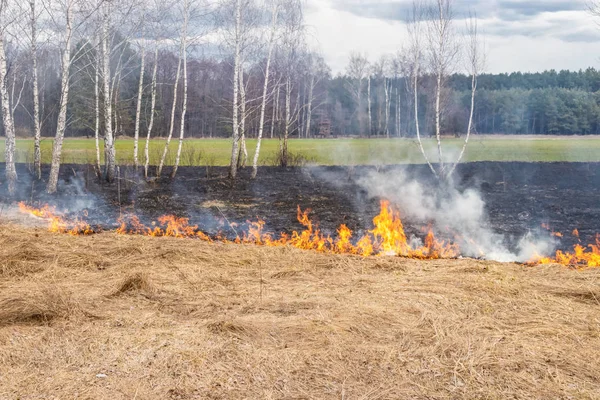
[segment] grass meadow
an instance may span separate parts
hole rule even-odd
[[[488,161],[571,162],[600,162],[600,137],[530,137],[505,136],[495,137],[482,137],[478,136],[471,139],[464,158],[465,162]],[[411,139],[297,139],[289,141],[289,150],[296,160],[322,165],[365,165],[416,164],[425,162],[416,141]],[[186,139],[182,155],[182,166],[224,166],[229,164],[231,144],[229,139]],[[95,147],[93,139],[71,139],[64,140],[63,162],[80,164],[93,163],[95,158]],[[133,164],[133,139],[118,139],[116,143],[118,164]],[[260,165],[275,165],[279,144],[278,140],[263,140]],[[33,151],[33,139],[17,139],[17,162],[31,163]],[[463,141],[459,139],[444,139],[444,159],[454,160],[460,151]],[[161,139],[153,139],[150,146],[150,164],[157,164],[164,148],[165,141]],[[44,163],[50,163],[52,148],[52,139],[46,137],[42,142],[42,157]],[[427,152],[433,160],[437,159],[435,140],[427,139],[425,145]],[[173,163],[177,144],[175,139],[171,143],[167,159],[168,165]],[[257,140],[247,140],[249,157],[252,158]],[[4,141],[0,140],[0,161],[4,161]],[[140,160],[143,160],[143,141],[140,145]]]

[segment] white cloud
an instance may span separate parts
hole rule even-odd
[[[530,8],[516,7],[520,2],[496,2],[495,12],[491,12],[488,3],[486,19],[481,20],[481,29],[485,31],[488,56],[487,71],[492,73],[519,71],[540,71],[550,69],[577,69],[600,65],[600,28],[595,20],[582,9],[556,9],[561,4],[568,4],[563,1],[556,1],[549,6],[551,11],[544,12],[542,4],[534,4],[538,7],[535,13]],[[370,15],[362,16],[340,7],[338,0],[309,0],[306,17],[310,27],[311,39],[321,51],[335,73],[344,71],[350,52],[355,51],[367,54],[370,60],[374,61],[384,54],[394,53],[401,49],[406,39],[406,27],[402,22],[395,19],[378,19]],[[506,13],[516,10],[526,10],[517,19],[506,18]],[[502,9],[499,3],[508,4],[511,8]],[[456,21],[457,27],[462,27],[462,21]]]

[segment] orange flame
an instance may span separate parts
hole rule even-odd
[[[600,235],[596,235],[595,244],[591,244],[586,247],[578,244],[573,247],[573,252],[569,252],[557,251],[554,257],[542,257],[538,255],[533,258],[530,262],[530,264],[536,264],[540,265],[545,264],[559,264],[574,267],[589,267],[591,268],[600,267]]]
[[[239,236],[234,242],[267,246],[291,246],[302,249],[328,253],[361,255],[365,257],[375,255],[395,255],[423,259],[456,258],[460,253],[457,245],[438,240],[430,228],[423,245],[412,246],[408,243],[406,234],[398,211],[394,210],[387,201],[382,201],[380,214],[373,219],[374,228],[357,240],[353,240],[353,232],[344,224],[338,228],[336,238],[323,234],[309,217],[310,210],[297,209],[297,220],[305,229],[301,231],[293,231],[291,235],[283,233],[275,239],[272,234],[264,232],[265,221],[261,220],[250,222],[241,239]],[[115,230],[118,234],[154,236],[155,237],[198,238],[211,242],[210,237],[198,229],[198,225],[191,225],[188,218],[181,218],[170,215],[163,216],[150,226],[144,225],[136,215],[119,218],[119,227]],[[54,208],[46,206],[37,209],[21,203],[19,206],[21,211],[49,221],[49,231],[76,235],[94,233],[90,226],[80,219],[68,220],[57,214]],[[216,240],[230,242],[219,236]]]
[[[18,205],[21,212],[42,219],[47,220],[49,224],[49,231],[56,233],[62,233],[75,236],[80,235],[90,235],[95,233],[89,224],[78,218],[71,220],[66,219],[57,212],[55,207],[45,205],[40,208],[31,207],[22,202],[21,201]]]

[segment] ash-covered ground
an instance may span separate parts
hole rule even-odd
[[[44,182],[33,181],[26,165],[19,165],[19,191],[16,197],[10,198],[0,191],[0,202],[6,206],[22,200],[32,204],[51,203],[75,216],[86,210],[88,222],[106,229],[116,226],[118,215],[134,213],[147,223],[166,213],[187,217],[205,232],[233,235],[237,225],[259,218],[266,221],[266,230],[272,232],[290,232],[301,228],[296,219],[296,207],[313,210],[311,216],[324,232],[334,234],[339,224],[346,224],[358,234],[372,228],[372,217],[378,214],[380,197],[391,197],[393,203],[399,203],[408,235],[421,235],[423,227],[432,222],[426,214],[417,217],[409,210],[402,210],[410,203],[413,191],[404,192],[406,182],[416,183],[420,192],[440,193],[440,185],[426,166],[344,167],[261,168],[256,180],[249,180],[250,169],[242,170],[234,182],[227,179],[227,168],[179,168],[176,179],[144,180],[137,175],[132,167],[120,167],[120,183],[106,184],[96,179],[92,166],[76,165],[63,165],[61,169],[61,185],[58,195],[46,195]],[[557,249],[569,249],[579,240],[570,233],[578,228],[582,242],[591,244],[600,230],[600,163],[506,163],[484,162],[459,165],[454,176],[453,193],[473,192],[484,202],[485,213],[484,223],[494,232],[503,236],[508,248],[514,247],[521,237],[531,232],[552,237],[540,227],[545,223],[553,230],[565,235],[554,239]],[[455,211],[444,207],[444,195],[435,197],[434,206],[450,214]],[[4,166],[0,164],[0,180],[4,180]],[[380,185],[382,190],[373,190]]]

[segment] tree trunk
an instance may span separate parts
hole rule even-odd
[[[358,112],[359,134],[360,137],[363,137],[364,133],[363,134],[362,105],[362,92],[361,94],[362,88],[362,79],[361,77],[358,81],[357,102]]]
[[[414,107],[415,127],[418,143],[423,156],[432,172],[434,176],[439,177],[435,169],[431,163],[425,151],[422,141],[420,133],[419,116],[418,109],[419,111],[418,102],[418,88],[419,68],[418,61],[415,61],[413,81],[414,89]]]
[[[273,107],[273,117],[271,123],[271,131],[270,138],[273,139],[274,137],[274,133],[275,127],[279,119],[279,104],[281,88],[279,84],[276,87],[276,96],[274,96]]]
[[[180,161],[184,137],[185,131],[185,119],[187,110],[188,90],[187,60],[187,36],[189,16],[189,4],[190,0],[185,0],[184,23],[182,37],[182,42],[179,56],[183,58],[183,100],[180,127],[180,133],[178,147],[175,162],[171,174],[171,178],[175,178]]]
[[[441,139],[441,101],[442,79],[442,74],[440,70],[437,75],[436,93],[435,114],[435,131],[437,143],[438,151],[438,158],[440,166],[440,170],[443,175],[444,167]]]
[[[243,69],[241,69],[238,76],[239,83],[240,99],[240,146],[237,163],[237,168],[240,169],[245,167],[248,154],[246,146],[246,122],[247,118],[246,109],[246,90],[244,80],[244,73]]]
[[[401,128],[401,95],[398,90],[398,87],[395,88],[397,101],[396,106],[396,133],[398,137],[402,137]]]
[[[300,114],[300,118],[298,124],[298,138],[302,138],[304,134],[305,130],[306,114],[306,106],[307,102],[306,95],[306,82],[304,82],[302,93],[302,108]],[[300,100],[300,90],[298,93],[298,104]]]
[[[258,163],[264,127],[265,113],[266,109],[268,88],[269,83],[270,67],[275,39],[276,27],[278,15],[278,5],[275,1],[272,12],[272,20],[271,31],[269,41],[268,55],[266,65],[261,108],[260,115],[259,128],[257,138],[257,143],[253,160],[253,166],[251,178],[255,179],[257,175]],[[271,123],[271,139],[273,136],[273,120]]]
[[[309,89],[308,100],[306,120],[306,130],[305,137],[309,139],[311,131],[312,107],[313,96],[315,83],[315,78],[314,74],[311,74],[311,79]]]
[[[371,99],[371,77],[369,74],[368,81],[368,89],[367,93],[368,99],[368,129],[367,134],[368,132],[368,137],[371,137],[372,133],[372,120]]]
[[[96,60],[95,71],[95,80],[94,84],[95,98],[95,127],[94,136],[95,140],[96,160],[96,173],[99,179],[101,178],[101,171],[100,148],[99,142],[100,120],[100,96],[99,89],[100,81],[99,83],[100,73],[99,60]],[[100,47],[100,43],[98,43],[98,48]]]
[[[102,35],[103,78],[104,98],[104,122],[105,136],[104,140],[105,146],[105,179],[109,182],[113,182],[115,177],[116,167],[116,156],[114,144],[113,127],[112,116],[113,116],[111,88],[110,53],[111,53],[109,39],[110,32],[109,27],[110,16],[109,3],[104,3],[104,9]]]
[[[163,169],[171,140],[173,135],[177,103],[177,95],[180,77],[181,76],[182,56],[183,56],[180,51],[176,75],[173,92],[173,102],[171,112],[171,116],[170,120],[169,131],[157,172],[157,177],[160,177]]]
[[[148,172],[150,160],[149,155],[149,145],[154,122],[155,111],[157,94],[157,82],[158,60],[158,45],[156,45],[154,59],[154,65],[152,78],[151,99],[150,121],[149,121],[146,139],[144,152],[145,158],[144,171],[144,175],[147,180],[148,177]]]
[[[285,112],[286,114],[284,132],[283,141],[280,141],[280,164],[283,168],[288,166],[288,145],[289,129],[291,125],[292,121],[291,108],[291,79],[289,76],[286,81],[286,88],[285,93],[286,97],[285,102]]]
[[[9,195],[15,195],[16,187],[17,176],[15,164],[15,152],[16,148],[15,133],[8,90],[6,86],[7,64],[6,55],[4,45],[4,31],[0,36],[0,91],[3,122],[6,140],[5,149],[5,159],[6,169],[5,173],[7,181]]]
[[[387,78],[384,77],[385,102],[386,109],[385,110],[385,130],[386,136],[389,140],[390,137],[389,126],[389,122],[390,100],[390,94],[389,96],[390,88],[388,87],[388,83]]]
[[[145,60],[145,46],[146,45],[142,44],[141,51],[141,59],[140,74],[138,91],[137,100],[135,122],[134,145],[133,155],[135,168],[137,169],[139,165],[138,153],[139,143],[139,135],[140,127],[141,111],[142,101],[144,86]]]
[[[41,139],[41,129],[40,114],[39,93],[38,65],[37,56],[37,18],[35,4],[35,0],[30,0],[31,16],[31,42],[33,83],[32,92],[33,92],[34,118],[34,169],[38,180],[41,179],[41,149],[40,145]]]
[[[65,47],[63,51],[62,64],[61,93],[60,98],[59,113],[57,123],[56,133],[53,147],[51,169],[49,179],[47,185],[47,193],[55,193],[57,190],[59,172],[61,161],[62,146],[66,127],[67,108],[68,104],[69,85],[71,57],[71,47],[73,15],[73,3],[69,2],[67,6],[65,30]]]
[[[477,73],[473,73],[472,78],[471,104],[471,105],[467,131],[466,137],[462,148],[458,158],[456,162],[448,173],[448,177],[453,173],[458,165],[462,159],[466,150],[470,137],[472,131],[473,123],[473,119],[475,103],[475,98],[477,87]]]
[[[242,0],[237,0],[236,4],[235,31],[235,49],[234,62],[233,93],[233,115],[232,150],[231,155],[229,175],[229,179],[235,179],[237,175],[237,163],[239,155],[239,112],[239,74],[241,62],[241,16]]]

